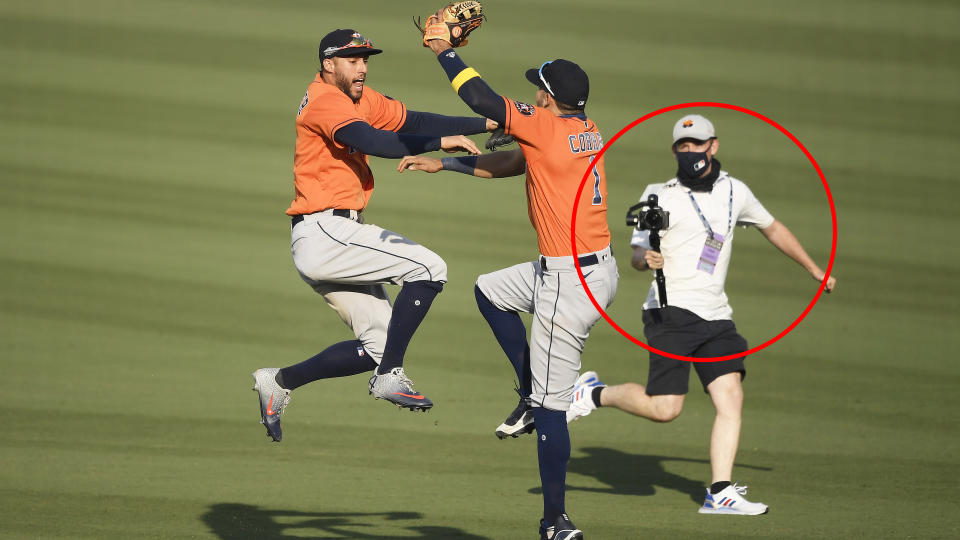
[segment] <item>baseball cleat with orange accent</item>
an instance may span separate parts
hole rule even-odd
[[[290,402],[290,390],[283,388],[275,381],[280,368],[262,368],[255,371],[253,375],[255,382],[253,390],[258,391],[261,417],[261,423],[265,425],[268,435],[276,442],[281,442],[282,432],[280,420],[280,414]]]
[[[414,389],[412,381],[406,376],[402,367],[397,367],[384,374],[378,374],[376,370],[369,381],[369,393],[377,399],[384,399],[402,408],[406,408],[412,411],[428,411],[433,405],[432,401]]]

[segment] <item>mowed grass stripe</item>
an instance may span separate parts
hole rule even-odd
[[[57,21],[7,15],[0,17],[0,28],[6,29],[0,40],[0,47],[11,49],[24,48],[40,51],[55,51],[68,50],[74,55],[146,62],[173,62],[184,65],[239,69],[253,69],[262,73],[282,72],[295,67],[299,60],[294,46],[281,40],[249,38],[233,39],[196,32],[183,32],[169,26],[161,30],[129,27],[118,25],[74,21]],[[116,43],[124,43],[121,48]]]
[[[805,3],[803,7],[753,0],[734,0],[721,4],[705,4],[698,6],[705,17],[728,21],[747,28],[760,27],[759,32],[770,25],[814,32],[825,28],[837,33],[850,32],[863,32],[868,35],[882,35],[897,38],[902,36],[919,37],[935,36],[940,39],[951,39],[956,36],[951,30],[952,23],[960,17],[960,13],[952,2],[940,0],[922,0],[910,2],[899,0],[885,0],[871,1],[869,16],[865,17],[862,2],[855,1],[837,2],[830,0],[817,0]],[[678,21],[686,12],[685,7],[659,3],[625,3],[620,0],[597,0],[595,9],[605,9],[638,16],[673,16],[672,21]],[[561,0],[560,4],[572,7],[578,6],[576,0]],[[533,5],[553,5],[547,0],[534,0]],[[684,28],[677,24],[670,24],[668,28]],[[868,42],[875,38],[865,36],[864,40]],[[806,40],[802,37],[797,39],[802,43]]]
[[[290,134],[292,115],[281,115],[242,108],[191,101],[154,98],[147,99],[122,93],[66,87],[62,84],[50,85],[33,84],[29,85],[3,85],[0,92],[9,98],[0,107],[0,118],[59,128],[68,127],[93,133],[102,132],[138,137],[147,131],[153,137],[165,136],[180,141],[195,141],[199,144],[214,140],[235,145],[239,151],[244,147],[273,147],[287,151],[289,144],[285,137],[276,137],[279,132]],[[205,121],[196,122],[201,116]]]
[[[304,338],[302,320],[305,315],[289,308],[282,295],[247,287],[241,282],[231,285],[214,281],[211,277],[190,280],[169,278],[140,272],[88,268],[67,264],[41,263],[4,258],[2,274],[8,286],[1,297],[2,309],[8,313],[29,315],[63,321],[81,320],[136,330],[153,330],[175,335],[213,337],[232,342],[270,343],[281,345]],[[462,318],[477,319],[473,304],[465,311],[454,302],[444,302],[448,325],[456,326],[466,322]],[[332,314],[324,310],[320,299],[309,298],[309,289],[304,286],[302,297],[312,300],[325,321],[337,321]],[[339,321],[332,328],[334,334],[345,334],[346,330]],[[309,338],[323,343],[321,333]],[[260,320],[270,320],[269,326],[264,326]]]
[[[330,507],[356,509],[356,504],[384,506],[397,496],[383,484],[410,482],[410,471],[419,467],[425,454],[433,455],[435,463],[428,477],[417,478],[417,502],[407,501],[407,508],[437,508],[441,514],[489,508],[494,502],[469,498],[441,501],[446,496],[442,487],[452,481],[477,485],[500,461],[517,463],[516,471],[504,466],[503,483],[516,493],[536,485],[536,471],[520,465],[517,452],[521,447],[499,447],[504,450],[515,449],[507,457],[501,452],[488,453],[486,462],[472,460],[468,467],[458,458],[473,447],[476,437],[424,435],[412,439],[407,429],[393,430],[381,426],[343,431],[293,431],[298,441],[283,446],[249,442],[254,428],[233,431],[234,424],[199,422],[171,432],[174,423],[156,424],[152,420],[112,418],[106,426],[80,420],[68,429],[87,429],[111,442],[109,446],[79,444],[73,449],[56,449],[40,443],[41,458],[30,460],[24,450],[8,446],[3,450],[11,463],[17,463],[16,472],[6,477],[19,483],[44,471],[58,475],[59,481],[34,483],[34,489],[56,488],[64,480],[116,495],[141,495],[144,482],[150,483],[152,495],[218,502],[242,500],[249,504],[305,510]],[[292,485],[304,483],[317,487],[310,496],[298,502],[276,499],[274,492],[261,490],[266,474],[281,483]],[[402,436],[408,451],[384,461],[373,460],[356,449],[383,447]],[[156,428],[152,436],[163,443],[147,443],[154,449],[124,445],[125,432],[143,432],[143,427]],[[214,451],[211,440],[245,449],[246,455]],[[227,483],[217,480],[244,468],[244,474]],[[533,508],[539,503],[536,496],[523,497]],[[184,449],[194,446],[209,449],[191,454]],[[185,450],[167,450],[170,443]],[[269,459],[254,459],[263,456],[266,449]],[[263,436],[257,425],[257,439]],[[61,433],[71,432],[61,427]],[[430,449],[445,448],[440,452]]]
[[[108,174],[52,169],[44,165],[24,166],[0,164],[0,169],[7,179],[1,191],[21,200],[28,196],[42,198],[44,211],[58,215],[61,220],[69,216],[95,216],[112,220],[118,225],[143,228],[144,232],[171,227],[186,227],[203,230],[211,237],[217,232],[230,231],[247,235],[268,235],[281,228],[283,212],[265,207],[263,194],[240,190],[224,190],[197,183],[183,186],[180,180],[169,182],[140,179],[136,175]]]

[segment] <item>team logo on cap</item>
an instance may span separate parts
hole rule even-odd
[[[535,111],[535,107],[529,104],[517,101],[514,101],[515,106],[520,113],[527,116],[532,116]]]
[[[694,123],[693,120],[688,119],[683,122],[682,125],[683,128],[687,128],[692,127]]]

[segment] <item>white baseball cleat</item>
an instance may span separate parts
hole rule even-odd
[[[597,407],[592,398],[592,393],[594,388],[607,386],[598,378],[596,371],[589,371],[584,373],[577,379],[571,399],[571,405],[566,414],[567,424],[581,417],[589,415]]]
[[[280,414],[290,402],[290,390],[283,388],[275,381],[279,368],[261,368],[254,372],[255,383],[252,390],[258,391],[261,417],[261,423],[265,425],[268,435],[276,442],[281,442],[282,432],[280,420]]]
[[[758,515],[764,514],[768,512],[768,506],[764,504],[747,501],[744,497],[746,494],[748,486],[740,486],[735,483],[728,486],[716,494],[711,494],[709,489],[706,490],[706,497],[703,505],[698,512],[702,514]]]
[[[432,401],[413,388],[413,382],[406,376],[403,367],[397,367],[384,374],[378,374],[375,368],[368,385],[369,393],[377,399],[384,399],[402,408],[406,408],[412,411],[428,411],[433,405]]]

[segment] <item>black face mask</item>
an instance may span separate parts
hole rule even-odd
[[[677,177],[681,184],[693,191],[710,191],[715,181],[718,177],[720,168],[719,161],[715,159],[711,160],[706,152],[676,152],[676,158],[678,162],[678,168]],[[699,177],[711,166],[712,160],[713,167],[708,174],[702,178]]]
[[[679,167],[679,171],[684,178],[691,179],[695,179],[703,175],[710,164],[710,159],[706,152],[676,152],[676,157]]]

